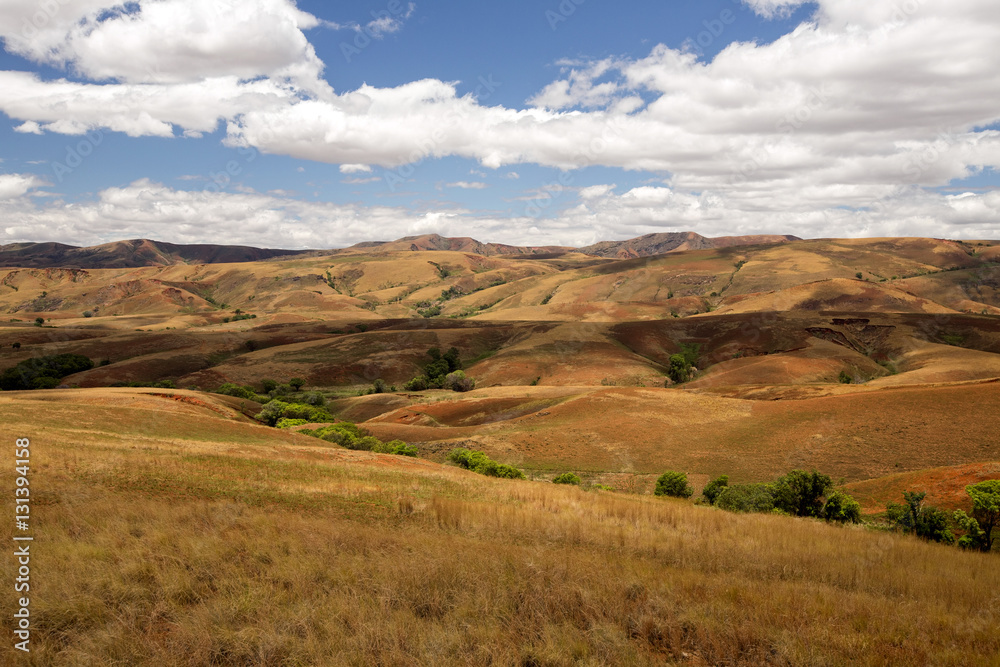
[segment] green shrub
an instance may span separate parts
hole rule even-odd
[[[845,370],[841,370],[838,377],[839,382],[845,384],[849,384],[853,383],[853,376]]]
[[[334,418],[325,409],[301,403],[288,403],[275,398],[265,404],[255,418],[266,423],[271,426],[275,426],[280,419],[304,420],[303,423],[332,422]]]
[[[892,527],[903,532],[912,533],[928,541],[939,542],[950,544],[954,542],[954,536],[950,529],[950,519],[946,513],[938,508],[925,506],[923,502],[926,496],[926,492],[903,491],[904,504],[889,503],[886,508],[886,516]]]
[[[306,424],[308,421],[304,419],[298,419],[280,418],[276,423],[276,427],[280,429],[285,429]]]
[[[278,385],[278,382],[272,379],[265,379],[261,381],[262,388],[264,393],[268,393],[276,389]]]
[[[322,393],[317,391],[315,392],[310,392],[305,395],[302,400],[307,404],[319,407],[325,406],[325,399]]]
[[[567,472],[559,475],[553,479],[553,483],[558,484],[580,485],[582,482],[581,478],[572,472]]]
[[[822,516],[825,520],[843,523],[861,523],[861,505],[854,498],[842,491],[835,491],[827,498],[822,512]]]
[[[263,403],[267,403],[267,398],[259,396],[251,386],[240,386],[233,383],[224,383],[217,388],[213,393],[227,395]]]
[[[458,448],[449,453],[448,460],[466,469],[488,476],[513,479],[524,479],[524,474],[518,469],[510,465],[497,463],[481,452],[462,448]]]
[[[968,516],[961,510],[955,512],[954,518],[959,527],[967,533],[959,541],[959,545],[965,548],[977,549],[986,552],[991,551],[994,543],[994,530],[1000,523],[1000,480],[987,480],[976,484],[966,486],[965,490],[969,494],[973,506],[972,515]]]
[[[703,489],[702,494],[709,503],[714,505],[716,500],[719,495],[728,485],[729,477],[726,475],[721,475],[707,484]]]
[[[416,447],[400,440],[393,440],[386,442],[381,442],[377,445],[372,447],[371,451],[379,453],[416,457],[418,452]]]
[[[771,485],[764,483],[752,483],[732,485],[724,487],[716,498],[715,506],[728,511],[746,513],[765,513],[774,510],[774,500]]]
[[[794,516],[807,517],[819,517],[823,514],[824,498],[833,488],[833,483],[830,477],[814,471],[794,470],[779,478],[772,486],[775,508]]]
[[[688,483],[686,474],[673,471],[665,471],[657,480],[654,494],[658,496],[664,495],[673,497],[688,498],[693,494],[693,490]]]
[[[404,384],[404,388],[408,391],[422,391],[428,389],[428,379],[424,376],[418,376],[408,381]]]
[[[464,392],[469,391],[475,387],[475,379],[468,377],[461,369],[448,374],[444,379],[443,388],[452,390],[458,392]]]

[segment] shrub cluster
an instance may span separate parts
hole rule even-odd
[[[427,353],[431,360],[424,368],[423,374],[413,378],[403,386],[407,391],[420,391],[430,388],[442,388],[460,392],[469,391],[475,387],[475,380],[467,376],[462,369],[459,350],[453,347],[443,354],[439,348],[431,348]]]
[[[281,419],[305,419],[305,423],[330,422],[334,420],[333,416],[324,408],[302,403],[289,403],[276,399],[272,399],[263,405],[262,410],[254,417],[258,420],[264,422],[271,426],[276,426]]]
[[[989,552],[994,544],[993,531],[1000,523],[1000,480],[987,480],[982,482],[964,487],[972,502],[972,515],[959,509],[950,515],[940,508],[924,505],[926,492],[903,491],[904,504],[889,503],[886,508],[886,517],[891,528],[906,533],[911,533],[925,540],[947,544],[958,543],[959,547]],[[953,529],[964,533],[957,541]]]
[[[253,387],[246,385],[242,386],[227,382],[219,386],[213,393],[232,396],[260,403],[266,403],[271,399],[267,396],[258,394]]]
[[[448,456],[448,460],[461,467],[486,476],[511,479],[525,479],[523,472],[512,466],[496,462],[480,451],[458,448],[451,451]]]
[[[0,389],[9,391],[14,390],[45,389],[57,387],[60,379],[72,374],[92,369],[94,365],[93,361],[85,356],[77,354],[59,354],[32,358],[19,362],[16,366],[6,369],[0,376]]]
[[[700,354],[701,344],[680,344],[681,352],[670,356],[669,361],[668,376],[674,383],[682,383],[688,381],[691,377],[694,370],[694,366]]]
[[[706,503],[731,512],[752,513],[777,512],[794,516],[815,518],[844,523],[859,523],[861,519],[861,508],[859,503],[846,493],[835,489],[831,478],[816,471],[794,470],[770,483],[751,483],[730,485],[728,476],[722,475],[707,484],[701,492]]]
[[[558,484],[566,484],[579,486],[582,482],[581,478],[577,475],[571,472],[567,472],[559,475],[553,479],[553,483]]]
[[[341,446],[353,450],[371,451],[377,453],[393,454],[413,457],[417,456],[417,448],[400,440],[382,441],[350,422],[338,422],[316,429],[302,429],[299,433],[312,436]]]

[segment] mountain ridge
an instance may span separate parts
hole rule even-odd
[[[147,239],[131,239],[84,247],[52,242],[23,242],[0,246],[0,266],[22,268],[76,268],[80,269],[133,268],[187,264],[239,263],[299,255],[334,254],[376,250],[380,252],[423,251],[458,251],[489,257],[504,256],[548,256],[575,252],[599,257],[628,259],[691,250],[789,242],[803,240],[792,235],[762,235],[706,237],[694,232],[669,232],[649,234],[621,241],[604,241],[583,247],[561,246],[522,246],[480,241],[470,237],[446,237],[436,234],[408,236],[392,241],[365,241],[343,249],[323,250],[289,250],[218,244],[177,244]]]

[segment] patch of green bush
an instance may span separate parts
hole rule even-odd
[[[475,380],[463,373],[459,350],[453,347],[443,354],[439,348],[430,348],[427,353],[432,360],[425,365],[422,375],[412,378],[403,385],[407,391],[420,391],[431,388],[444,388],[462,392],[471,390],[475,385]]]
[[[6,369],[0,376],[0,389],[7,391],[49,388],[53,388],[59,385],[58,380],[69,375],[95,368],[92,360],[85,356],[77,354],[60,354],[37,357],[21,361],[13,367]]]
[[[702,489],[702,494],[709,504],[714,504],[717,498],[728,485],[729,478],[728,475],[722,475],[711,481]]]
[[[275,426],[280,429],[285,429],[310,423],[305,419],[298,419],[282,418],[277,421]]]
[[[325,409],[302,403],[287,403],[278,399],[272,399],[265,404],[255,418],[266,423],[270,426],[274,426],[282,419],[304,419],[307,423],[332,422],[334,418]]]
[[[212,393],[227,395],[260,403],[266,403],[271,399],[267,396],[258,395],[252,386],[246,385],[241,386],[234,383],[223,383]]]
[[[571,472],[566,472],[559,475],[553,479],[553,483],[558,484],[580,485],[582,482],[581,478],[577,475]]]
[[[416,447],[400,440],[394,440],[383,442],[351,422],[338,422],[316,429],[302,429],[299,433],[312,436],[341,446],[352,450],[365,451],[414,457],[417,456],[418,451]]]
[[[739,484],[726,486],[718,495],[715,502],[715,506],[727,511],[743,513],[762,513],[771,512],[774,508],[774,500],[771,485],[764,483],[752,483],[748,484]]]
[[[448,456],[448,460],[461,467],[486,476],[511,479],[524,479],[525,477],[522,471],[512,466],[496,462],[480,451],[458,448],[451,451]]]
[[[654,494],[658,496],[664,495],[673,497],[688,498],[693,494],[693,489],[688,483],[687,476],[685,473],[670,471],[665,471],[657,480]]]

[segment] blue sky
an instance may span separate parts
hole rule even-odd
[[[490,3],[328,3],[281,0],[142,0],[122,7],[100,0],[52,0],[46,9],[26,0],[6,0],[0,10],[0,242],[39,241],[91,244],[129,238],[289,247],[332,247],[430,232],[522,244],[583,244],[659,231],[695,231],[708,235],[787,233],[806,237],[908,235],[999,239],[1000,79],[996,62],[1000,23],[985,0],[803,1],[791,0],[602,3],[592,0]]]

